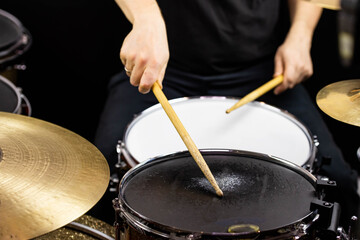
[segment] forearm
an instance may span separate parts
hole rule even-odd
[[[287,37],[295,37],[307,44],[311,47],[311,43],[314,31],[317,25],[322,13],[322,8],[314,4],[305,1],[299,0],[288,0],[289,10],[290,13],[291,27]]]
[[[162,17],[161,12],[156,1],[157,0],[115,0],[115,1],[129,21],[133,24],[136,22],[144,20],[146,21],[149,19],[151,19],[155,21],[158,20],[162,21]]]

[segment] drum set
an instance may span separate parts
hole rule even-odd
[[[169,101],[190,135],[192,136],[224,194],[221,198],[217,196],[197,165],[167,117],[161,105],[157,104],[143,111],[130,122],[123,138],[116,147],[118,152],[117,175],[111,180],[116,183],[117,198],[113,200],[115,220],[113,227],[84,214],[96,204],[108,188],[110,176],[109,167],[106,160],[96,147],[80,136],[59,126],[31,117],[31,107],[29,102],[10,78],[15,70],[22,69],[14,63],[29,47],[32,37],[13,15],[0,10],[0,27],[9,31],[9,38],[0,43],[0,65],[2,72],[0,79],[0,239],[89,239],[80,235],[85,233],[93,239],[120,240],[160,239],[185,240],[239,239],[294,240],[357,240],[354,229],[358,218],[353,216],[351,225],[348,230],[339,225],[340,205],[327,197],[336,187],[336,182],[317,174],[318,166],[316,156],[318,141],[305,125],[288,112],[262,102],[251,101],[229,115],[225,115],[225,109],[236,103],[239,99],[218,96],[188,97]],[[340,121],[360,126],[359,103],[360,81],[354,80],[325,87],[318,95],[317,102],[322,110]],[[345,99],[341,102],[344,107],[337,109],[333,104],[339,104],[339,95]],[[149,141],[150,136],[157,136],[157,141]],[[349,116],[344,117],[344,111],[349,112]]]
[[[243,106],[229,115],[224,114],[224,110],[238,101],[238,99],[211,96],[173,99],[169,101],[189,133],[197,144],[224,193],[224,197],[220,199],[194,163],[184,145],[159,104],[152,106],[138,115],[129,123],[123,138],[117,146],[119,175],[125,172],[118,188],[118,197],[113,201],[116,214],[117,239],[356,239],[351,229],[347,233],[339,224],[340,207],[338,203],[329,201],[327,194],[335,188],[337,183],[317,174],[316,154],[318,141],[307,128],[294,116],[285,111],[262,102],[253,101]],[[149,136],[157,136],[157,141],[149,141]],[[357,220],[355,215],[352,220],[354,227]]]

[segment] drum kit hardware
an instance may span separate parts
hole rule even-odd
[[[224,193],[223,199],[219,201],[211,194],[211,185],[192,171],[200,171],[196,167],[187,165],[191,158],[165,114],[159,103],[139,113],[128,125],[123,138],[117,145],[119,178],[114,180],[113,184],[120,183],[116,189],[119,197],[113,200],[113,204],[116,214],[116,239],[282,239],[335,239],[352,240],[357,239],[354,230],[357,223],[357,217],[352,217],[351,226],[347,232],[339,225],[340,209],[339,204],[326,197],[332,195],[337,183],[323,176],[316,175],[319,162],[315,157],[318,143],[316,137],[295,117],[287,112],[262,102],[253,101],[243,106],[229,115],[224,114],[224,109],[237,103],[239,99],[224,97],[209,96],[205,97],[190,97],[175,99],[169,101],[189,133],[194,139],[213,173]],[[301,180],[294,176],[288,177],[300,184],[287,191],[281,183],[290,181],[281,179],[278,186],[272,181],[274,176],[285,177],[287,173],[278,172],[268,177],[261,173],[265,168],[262,163],[270,164],[272,168],[284,167],[286,172],[291,169]],[[283,189],[284,193],[269,193],[262,195],[267,188]],[[253,169],[245,164],[244,158],[261,169]],[[289,204],[288,209],[282,209],[278,206],[268,206],[272,203],[283,205]],[[157,136],[157,142],[147,141],[147,136]],[[253,178],[266,176],[258,184]],[[290,212],[295,209],[300,211],[303,206],[303,213]],[[297,189],[293,200],[291,196],[293,189]],[[268,215],[267,211],[278,214],[280,216]],[[285,200],[277,199],[285,195],[289,197]],[[303,194],[299,186],[307,188]],[[274,219],[285,222],[275,223]],[[302,177],[307,183],[303,186]],[[262,190],[256,193],[256,187]],[[304,203],[297,202],[300,198]]]
[[[0,37],[0,239],[69,239],[132,240],[163,239],[182,240],[243,239],[356,240],[354,230],[358,219],[353,216],[348,232],[339,225],[340,205],[329,198],[334,192],[337,184],[330,179],[316,175],[319,161],[316,157],[318,141],[305,125],[294,116],[283,110],[267,104],[253,100],[230,114],[225,114],[225,110],[239,102],[239,99],[217,96],[178,98],[169,101],[207,162],[224,196],[220,198],[213,194],[212,185],[204,176],[168,118],[160,103],[143,111],[130,122],[123,137],[116,146],[118,155],[117,173],[111,177],[107,161],[97,148],[80,136],[57,125],[31,117],[31,106],[21,89],[15,86],[17,70],[23,70],[27,67],[19,60],[28,50],[32,41],[31,36],[18,19],[0,9],[0,34],[6,33],[6,38]],[[316,100],[320,108],[331,117],[346,123],[359,126],[360,80],[350,80],[329,85],[319,92]],[[115,228],[85,214],[100,200],[107,188],[119,196],[113,200],[115,215]],[[149,141],[149,136],[156,136],[158,141]]]
[[[100,220],[88,215],[83,215],[77,219],[72,222],[61,228],[41,236],[33,239],[36,240],[63,240],[67,239],[82,240],[115,240],[115,229],[113,226],[106,223]]]
[[[172,133],[172,126],[162,121],[165,117],[160,105],[155,105],[136,116],[127,128],[124,139],[118,145],[119,168],[127,167],[117,188],[118,198],[113,200],[115,212],[115,239],[190,239],[287,239],[354,240],[353,233],[339,227],[340,206],[327,198],[327,194],[333,190],[337,183],[326,179],[319,179],[313,175],[316,146],[316,142],[307,128],[291,114],[261,102],[250,102],[228,116],[223,110],[239,100],[225,97],[195,97],[170,100],[188,130],[201,147],[201,151],[225,195],[221,199],[212,194],[212,186],[204,177],[183,144],[169,144],[170,140],[176,143],[177,133]],[[0,112],[0,200],[0,239],[65,239],[70,228],[76,230],[69,235],[76,236],[85,232],[93,238],[110,240],[114,237],[73,220],[83,216],[102,197],[109,184],[109,167],[102,154],[91,144],[81,137],[61,127],[32,117],[12,113]],[[161,139],[167,139],[160,148],[142,146],[143,134],[152,134],[144,131],[150,122],[159,123],[152,130],[158,133]],[[232,134],[246,136],[247,141],[235,140]],[[256,121],[267,119],[267,126]],[[274,134],[284,137],[275,142]],[[202,137],[207,134],[213,134],[218,137]],[[274,146],[266,148],[270,142]],[[212,129],[206,132],[200,129]],[[265,142],[259,145],[259,139]],[[197,111],[199,116],[193,117]]]

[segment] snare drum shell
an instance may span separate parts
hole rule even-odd
[[[298,239],[308,234],[301,226],[310,226],[316,216],[315,212],[310,211],[310,205],[315,195],[316,178],[304,169],[284,160],[276,159],[265,155],[243,151],[223,150],[202,150],[203,155],[224,193],[224,198],[220,200],[212,190],[211,186],[202,175],[196,164],[190,167],[193,162],[188,152],[178,153],[159,158],[152,159],[136,166],[126,173],[121,182],[120,186],[118,219],[120,218],[118,236],[122,236],[126,239],[251,239],[255,236],[259,239],[292,239],[295,235]],[[263,230],[258,233],[228,233],[225,228],[237,221],[257,224]],[[266,180],[258,179],[264,172],[272,172],[265,176]],[[243,177],[252,175],[258,175],[247,180]],[[249,171],[249,175],[239,172],[239,167],[245,172]],[[277,192],[267,192],[268,187]],[[251,173],[255,169],[263,173]],[[284,207],[283,212],[279,211],[279,206]],[[290,181],[294,181],[295,186],[291,186]],[[253,185],[256,181],[262,186]],[[193,176],[198,170],[200,175]],[[269,165],[272,170],[268,171]],[[292,208],[290,204],[295,204]],[[276,183],[274,187],[272,183]]]

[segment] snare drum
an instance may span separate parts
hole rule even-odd
[[[23,25],[16,17],[9,13],[5,11],[0,9],[0,74],[4,76],[10,80],[10,81],[15,82],[16,74],[16,70],[22,70],[26,67],[24,65],[19,63],[19,59],[29,48],[31,44],[32,40],[31,36],[27,29]]]
[[[264,103],[255,101],[247,104],[229,114],[224,112],[239,100],[223,97],[195,97],[193,98],[182,98],[171,100],[171,104],[189,134],[199,149],[229,149],[242,150],[272,155],[292,162],[300,166],[306,165],[311,167],[315,158],[316,148],[314,139],[308,129],[292,115],[282,110]],[[133,167],[147,159],[187,150],[179,135],[159,103],[147,109],[137,116],[133,120],[127,127],[123,140],[120,145],[120,151],[128,166]]]
[[[0,75],[0,111],[18,114],[21,114],[31,116],[31,106],[29,101],[23,93],[22,95],[21,89],[16,87],[12,82],[8,80],[4,77]]]
[[[268,155],[241,151],[219,150],[202,150],[203,155],[225,196],[219,198],[188,152],[182,152],[148,160],[129,170],[124,176],[120,184],[119,196],[114,202],[116,213],[117,239],[185,239],[189,240],[202,239],[302,239],[313,234],[312,231],[319,222],[324,222],[327,230],[330,217],[319,213],[312,203],[317,201],[317,179],[305,169],[287,161],[277,159]]]

